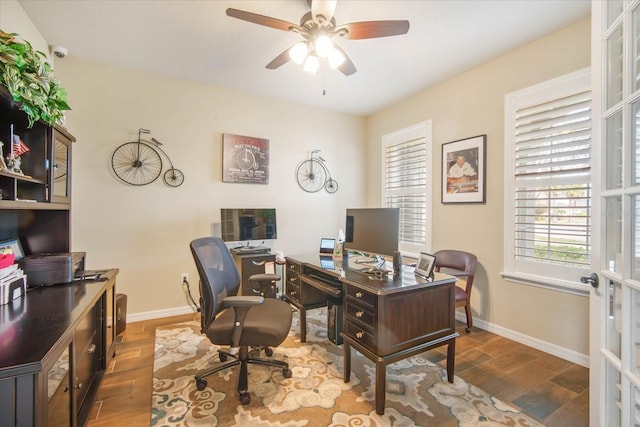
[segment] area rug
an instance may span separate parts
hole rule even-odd
[[[209,376],[207,388],[198,392],[194,379],[195,374],[218,362],[217,347],[199,332],[199,323],[191,322],[161,327],[156,330],[151,426],[191,426],[327,427],[350,426],[366,427],[451,426],[542,426],[535,420],[455,376],[454,384],[446,382],[446,371],[420,355],[387,366],[387,388],[384,416],[375,413],[375,371],[374,364],[352,349],[352,369],[350,383],[343,383],[343,346],[336,346],[326,338],[326,310],[315,310],[307,313],[307,343],[300,343],[298,331],[298,319],[295,313],[291,331],[283,344],[275,349],[272,357],[287,361],[293,373],[291,378],[285,380],[281,370],[253,364],[249,366],[249,387],[252,402],[244,406],[240,404],[235,392],[237,369],[229,369]]]

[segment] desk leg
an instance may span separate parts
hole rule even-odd
[[[447,353],[447,376],[448,382],[453,383],[454,381],[454,376],[455,354],[455,339],[451,339],[448,344]]]
[[[386,365],[382,362],[376,362],[376,373],[375,396],[375,401],[376,413],[383,416],[385,409],[386,385]]]
[[[306,342],[306,334],[307,330],[306,319],[306,311],[303,307],[299,308],[300,326],[300,334],[301,342]]]
[[[343,373],[344,382],[347,383],[350,381],[351,361],[351,352],[350,347],[347,341],[345,340],[343,344],[344,367],[344,375]]]

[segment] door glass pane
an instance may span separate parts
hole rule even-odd
[[[623,174],[622,165],[622,111],[619,111],[605,120],[606,133],[605,147],[606,159],[606,189],[622,188],[622,178]]]
[[[607,362],[605,374],[606,379],[605,384],[605,426],[621,426],[621,377],[619,371],[614,366]]]
[[[606,266],[610,271],[620,273],[622,272],[622,205],[620,197],[611,197],[606,200],[606,234],[605,238],[606,258]]]
[[[607,24],[607,28],[609,28],[616,18],[621,14],[623,7],[623,0],[608,0],[606,4],[607,4],[606,10]]]
[[[636,375],[640,375],[640,291],[632,290],[632,296],[631,301],[632,305],[631,312],[631,333],[632,337],[631,342],[632,355],[631,362],[631,369]],[[637,399],[637,392],[636,397]]]
[[[606,102],[606,108],[608,109],[615,105],[622,100],[623,76],[622,72],[623,62],[622,52],[623,48],[622,35],[622,25],[617,30],[613,32],[606,42],[606,59],[607,63],[606,74],[606,92],[605,96]]]
[[[631,274],[632,278],[636,280],[640,280],[640,195],[635,195],[632,200],[633,202],[632,207],[633,219],[632,217],[633,225],[633,234],[632,238],[633,246],[633,257],[631,261],[632,265]]]
[[[633,48],[631,60],[632,60],[632,83],[631,81],[632,92],[634,92],[640,88],[640,8],[636,7],[632,13],[632,40]]]
[[[632,127],[631,131],[632,151],[632,157],[630,160],[633,170],[633,184],[637,184],[640,183],[640,100],[632,103],[632,121],[631,125]]]
[[[620,283],[609,281],[607,289],[607,318],[605,336],[606,334],[606,348],[608,349],[620,359],[621,355],[621,343],[622,321],[622,290]]]

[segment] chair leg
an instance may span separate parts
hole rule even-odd
[[[470,332],[473,325],[472,316],[470,305],[468,302],[465,306],[466,317],[467,321],[467,325],[466,332],[468,333]]]

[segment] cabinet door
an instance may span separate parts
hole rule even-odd
[[[71,145],[71,141],[56,129],[54,129],[52,147],[49,157],[51,160],[51,169],[49,178],[51,183],[51,201],[59,203],[69,203],[70,199],[70,185]]]
[[[47,427],[68,427],[71,425],[72,415],[71,392],[71,352],[69,343],[46,373],[47,403]]]

